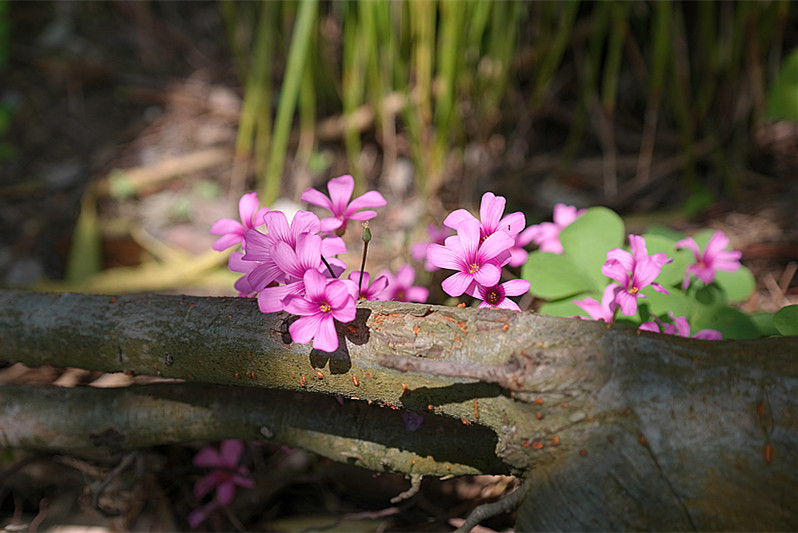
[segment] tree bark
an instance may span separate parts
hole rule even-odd
[[[361,302],[355,322],[340,326],[341,348],[331,355],[289,342],[286,314],[263,315],[253,300],[144,295],[118,297],[0,292],[0,359],[108,371],[125,371],[183,379],[189,382],[113,391],[81,390],[31,393],[5,387],[0,389],[0,444],[58,448],[147,446],[161,438],[169,442],[198,438],[270,438],[377,469],[416,475],[510,471],[527,475],[532,486],[519,511],[519,529],[611,529],[792,530],[798,528],[798,337],[712,342],[652,334],[599,323],[488,309],[463,309],[417,304]],[[46,422],[41,407],[55,410],[69,401],[84,406],[108,405],[85,427],[65,415]],[[401,413],[423,413],[423,427],[410,432]],[[161,411],[178,420],[170,430],[149,420]],[[373,401],[335,403],[314,393]],[[230,385],[246,385],[279,390],[248,390]],[[79,426],[68,440],[70,421]],[[53,440],[33,437],[49,431]]]

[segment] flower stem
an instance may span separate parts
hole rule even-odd
[[[359,279],[358,286],[358,299],[360,299],[363,276],[367,254],[368,245],[371,238],[371,234],[369,226],[368,221],[362,223],[363,230],[362,231],[362,239],[364,243],[363,254],[362,259]]]
[[[330,273],[332,278],[336,278],[336,276],[331,266],[326,259],[322,256],[320,256],[322,261],[327,268]]]

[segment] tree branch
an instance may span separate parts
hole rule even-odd
[[[297,445],[311,449],[332,446],[324,434],[377,444],[376,458],[362,462],[374,469],[388,446],[421,456],[430,439],[448,447],[471,446],[473,431],[487,431],[491,438],[475,437],[472,453],[431,454],[437,464],[486,472],[507,469],[536,477],[519,510],[519,529],[797,529],[798,515],[794,496],[798,489],[798,337],[744,341],[710,342],[629,330],[600,323],[489,309],[461,309],[426,305],[378,302],[360,303],[356,321],[340,327],[341,349],[332,355],[291,343],[286,333],[290,316],[261,314],[253,300],[231,298],[59,295],[0,292],[0,359],[111,371],[129,371],[221,385],[246,385],[283,391],[236,390],[234,396],[208,385],[201,387],[207,401],[231,398],[222,412],[258,413],[268,401],[258,395],[303,391],[367,400],[412,411],[447,415],[454,426],[428,433],[441,417],[428,416],[419,432],[407,432],[392,409],[377,409],[395,421],[360,427],[360,413],[333,426],[353,428],[351,434],[333,430],[295,435]],[[277,412],[299,412],[310,418],[334,418],[335,409],[317,409],[325,400],[315,398],[306,409],[286,399]],[[193,399],[184,417],[201,427],[208,411],[192,411]],[[392,462],[391,469],[411,474],[405,455]],[[165,390],[197,391],[187,384],[165,386]],[[407,433],[420,441],[412,446],[396,438]],[[339,416],[362,406],[360,401],[342,407]],[[261,421],[255,417],[245,431],[248,436]],[[201,438],[204,430],[195,429],[183,435]]]

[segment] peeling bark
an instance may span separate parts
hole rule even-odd
[[[798,338],[711,342],[645,333],[597,323],[488,309],[461,309],[426,305],[377,302],[361,302],[355,322],[340,326],[341,348],[331,355],[291,343],[286,333],[290,317],[284,314],[263,315],[253,300],[143,295],[118,297],[0,292],[0,360],[156,375],[216,385],[173,384],[150,390],[114,391],[119,395],[186,394],[183,432],[175,440],[211,437],[203,415],[191,411],[201,399],[225,412],[268,413],[260,395],[273,395],[281,413],[302,413],[311,419],[336,417],[335,400],[317,398],[295,404],[285,399],[296,391],[370,400],[388,409],[348,401],[338,414],[354,429],[343,435],[327,427],[315,434],[297,433],[292,444],[312,449],[316,440],[323,454],[341,457],[336,438],[353,439],[348,445],[376,444],[375,455],[361,462],[371,468],[418,474],[406,460],[434,440],[451,449],[446,457],[436,450],[424,474],[468,471],[525,473],[533,482],[519,512],[519,529],[716,529],[798,529]],[[225,436],[246,438],[260,422],[232,415]],[[427,414],[422,430],[407,432],[393,407]],[[133,414],[113,428],[128,436],[145,427]],[[0,424],[3,431],[20,420],[3,401]],[[381,465],[387,447],[410,454]],[[384,415],[387,422],[361,426],[361,419]],[[433,430],[442,419],[429,413],[448,415],[451,427]],[[32,424],[41,418],[33,408],[25,418]],[[54,434],[68,433],[63,426],[48,426]],[[141,445],[148,445],[158,434],[141,438]],[[350,410],[364,408],[369,414],[350,414]],[[241,385],[279,390],[246,390]],[[419,442],[402,441],[409,434]],[[2,392],[19,397],[23,391]],[[135,414],[142,401],[130,406]]]

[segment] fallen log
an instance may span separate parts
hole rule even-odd
[[[490,309],[467,309],[389,302],[361,302],[354,322],[340,325],[341,348],[332,355],[290,342],[286,329],[293,318],[285,314],[262,315],[253,300],[149,295],[109,296],[1,291],[0,296],[0,360],[162,376],[183,382],[113,390],[0,388],[0,446],[119,450],[194,439],[244,438],[270,440],[307,448],[337,460],[412,476],[511,472],[526,476],[529,487],[519,507],[518,529],[569,530],[621,529],[792,530],[798,526],[798,337],[712,342],[652,334],[601,323]],[[92,416],[68,415],[71,404]]]

